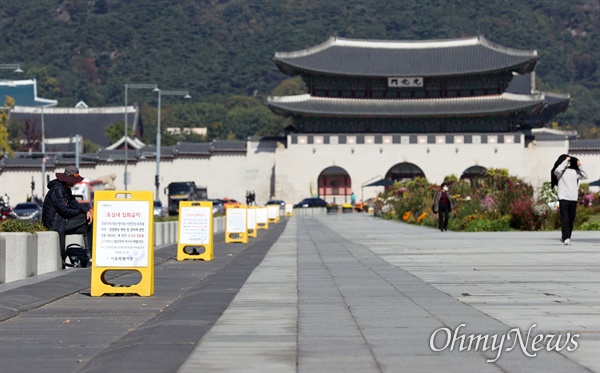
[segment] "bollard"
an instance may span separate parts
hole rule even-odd
[[[58,233],[54,231],[44,231],[42,232],[36,232],[37,240],[37,275],[56,271],[62,269],[62,261],[60,255],[60,247]],[[83,239],[81,235],[75,235],[81,238],[81,244],[83,244]]]

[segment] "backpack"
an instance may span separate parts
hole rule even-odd
[[[66,263],[64,264],[69,267],[74,267],[83,268],[87,267],[88,262],[88,258],[86,250],[79,244],[74,243],[68,245],[66,249],[66,254],[69,259],[70,264]]]

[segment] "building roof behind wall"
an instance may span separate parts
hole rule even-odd
[[[482,36],[468,38],[443,40],[401,41],[361,40],[332,37],[322,44],[309,48],[291,52],[277,52],[273,59],[280,70],[285,74],[294,75],[300,73],[373,77],[409,76],[414,77],[448,76],[501,71],[515,71],[520,73],[531,72],[538,60],[537,51],[519,50],[502,46],[489,41]]]
[[[89,140],[104,147],[108,147],[111,143],[105,132],[109,126],[119,122],[124,122],[125,108],[121,107],[91,108],[44,108],[44,123],[46,138],[69,137],[76,135],[82,136],[84,140]],[[27,120],[31,120],[40,131],[41,129],[41,109],[37,108],[16,106],[10,113],[10,120],[23,122]],[[132,106],[127,107],[128,123],[136,134],[139,130],[138,126],[140,126],[136,108]],[[46,151],[53,151],[51,147]]]
[[[4,105],[5,97],[8,96],[12,97],[15,101],[15,105],[22,106],[40,107],[43,106],[53,106],[57,105],[57,100],[46,99],[37,97],[37,88],[36,79],[31,79],[27,80],[12,80],[0,81],[0,99]]]

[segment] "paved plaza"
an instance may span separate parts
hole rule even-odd
[[[506,232],[472,233],[440,232],[434,229],[383,220],[357,213],[325,215],[312,218],[293,217],[274,225],[247,244],[224,244],[222,235],[216,237],[215,260],[208,262],[176,261],[175,244],[156,249],[155,295],[148,297],[126,296],[89,297],[90,270],[76,268],[0,286],[0,372],[535,372],[600,372],[600,232],[574,232],[572,247],[559,243],[559,232]],[[550,344],[537,344],[539,350],[533,353],[531,343],[536,335]],[[113,280],[128,282],[127,276]]]

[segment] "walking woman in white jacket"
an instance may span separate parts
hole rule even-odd
[[[587,179],[587,173],[582,169],[580,159],[564,154],[558,158],[553,169],[552,186],[557,185],[561,224],[562,235],[561,240],[565,245],[571,245],[571,236],[576,213],[577,202],[578,198],[579,180],[583,180]]]

